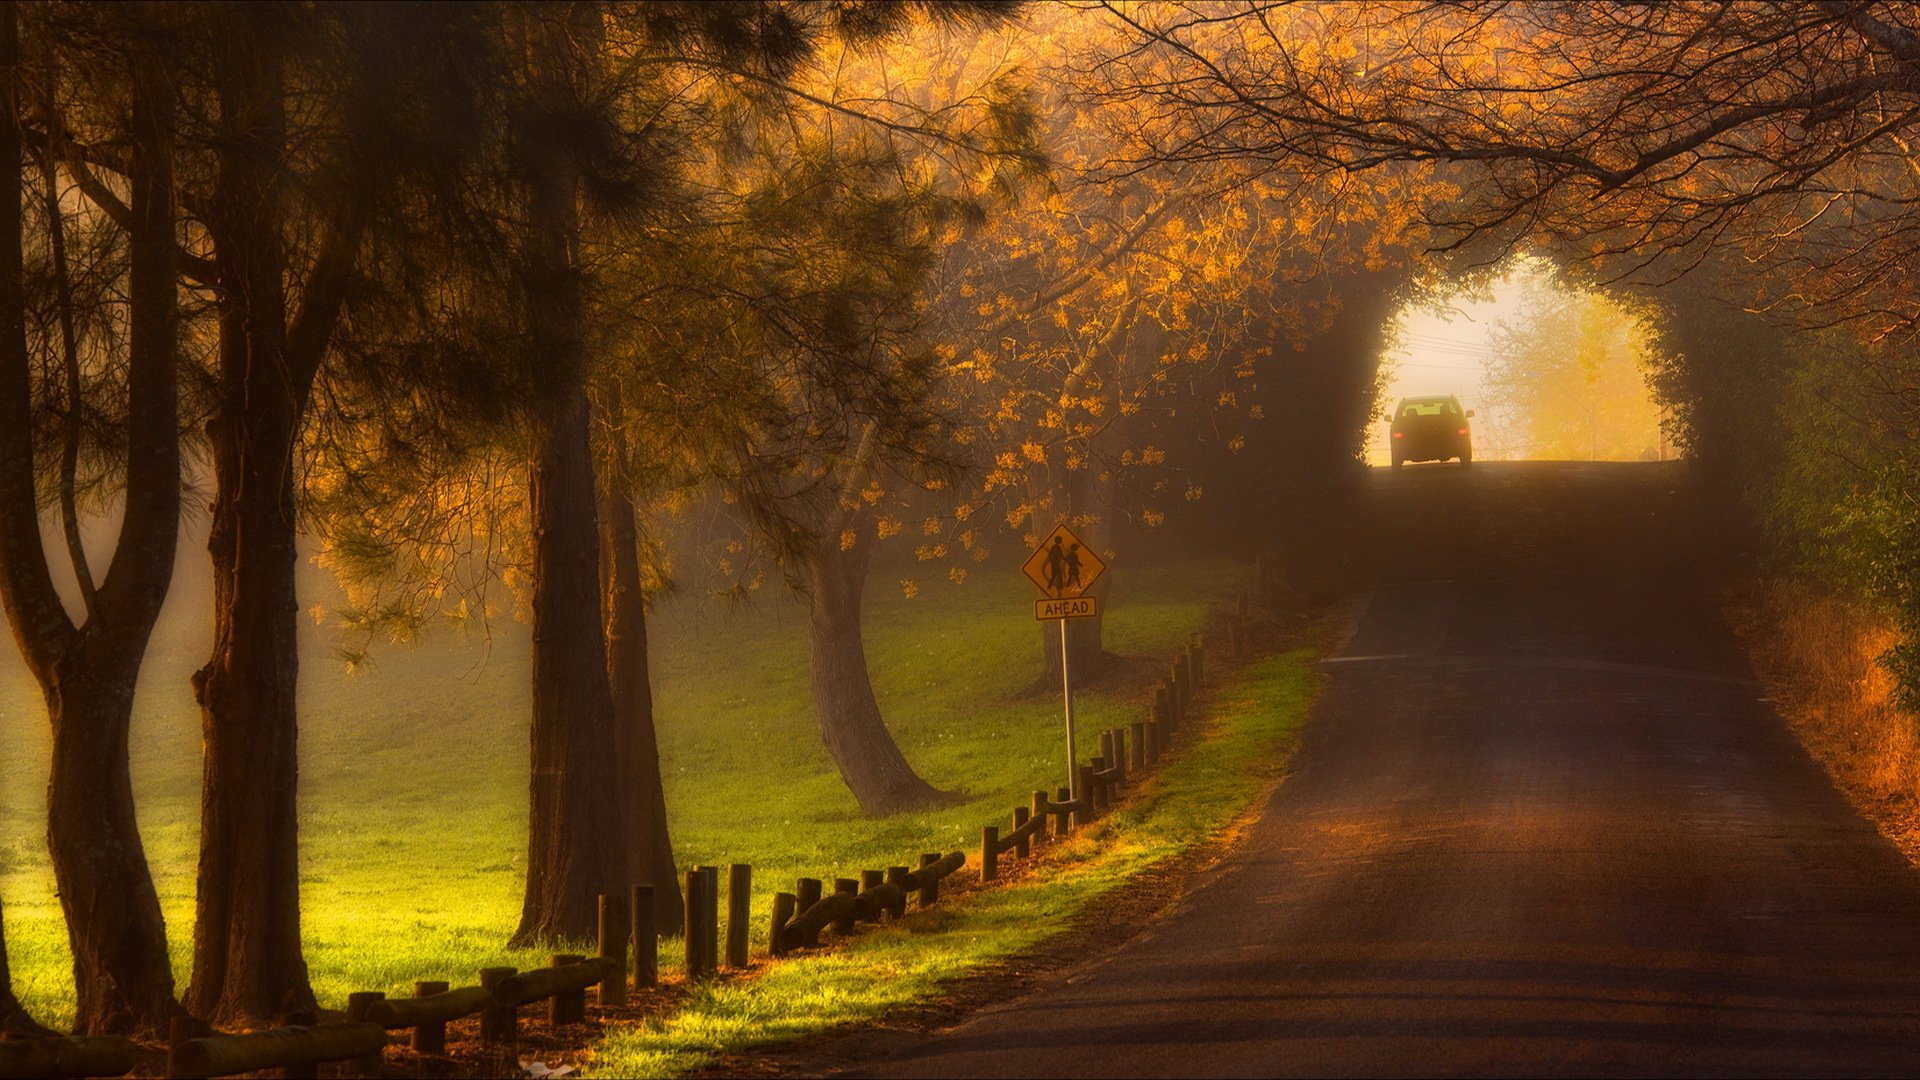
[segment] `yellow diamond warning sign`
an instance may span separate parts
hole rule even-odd
[[[1061,600],[1080,597],[1100,576],[1106,568],[1105,562],[1062,523],[1047,535],[1022,567],[1023,571],[1050,599]]]
[[[1098,615],[1098,603],[1096,597],[1084,596],[1064,599],[1044,599],[1035,601],[1035,618],[1042,621],[1059,619],[1086,618]]]

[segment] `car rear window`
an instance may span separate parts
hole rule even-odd
[[[1447,409],[1448,403],[1443,401],[1431,402],[1410,402],[1403,405],[1398,415],[1403,419],[1418,416],[1435,416],[1442,415]]]

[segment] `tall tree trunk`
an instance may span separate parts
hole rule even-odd
[[[531,483],[534,518],[533,691],[528,878],[516,944],[590,935],[595,927],[597,894],[622,894],[628,885],[622,802],[616,791],[614,718],[601,609],[600,558],[584,335],[584,298],[577,255],[581,161],[553,146],[551,131],[521,132],[527,175],[528,232],[523,253],[531,370],[546,370],[545,400],[536,404],[536,451]],[[601,14],[595,5],[579,4],[525,10],[534,124],[541,117],[570,116],[584,96],[587,65]]]
[[[75,628],[59,603],[39,537],[33,456],[29,362],[19,308],[22,225],[17,192],[0,213],[0,295],[10,299],[0,317],[0,354],[4,359],[4,469],[0,471],[0,589],[19,644],[44,693],[53,734],[47,838],[74,959],[77,1032],[161,1031],[176,1008],[163,919],[139,835],[130,780],[128,743],[134,687],[152,628],[170,584],[177,539],[180,496],[172,175],[173,97],[164,59],[147,46],[131,57],[134,97],[129,176],[130,332],[127,361],[128,451],[122,528],[104,581],[92,595],[86,623]],[[6,68],[10,116],[0,140],[0,174],[18,177],[21,164],[16,11],[10,4],[0,16],[0,61]]]
[[[521,921],[512,940],[518,945],[592,934],[598,894],[622,895],[628,884],[623,807],[617,792],[613,701],[608,679],[607,649],[600,620],[599,548],[595,515],[595,482],[588,436],[588,403],[583,389],[576,387],[547,409],[532,480],[535,538],[533,616],[533,714],[531,728],[531,792],[528,876]]]
[[[52,1036],[53,1032],[34,1021],[12,992],[4,928],[4,915],[0,912],[0,1039],[11,1037],[30,1038]]]
[[[220,120],[231,137],[220,148],[216,221],[211,223],[221,280],[219,400],[209,432],[216,482],[209,543],[214,579],[214,650],[194,679],[204,738],[202,823],[192,980],[186,1003],[194,1013],[214,1021],[256,1021],[314,1005],[301,945],[297,808],[297,558],[293,455],[317,357],[290,353],[282,233],[286,128],[284,70],[271,27],[242,12],[231,20],[219,67]]]
[[[642,587],[636,512],[626,480],[619,469],[608,467],[602,478],[602,553],[607,662],[620,776],[617,788],[626,795],[625,832],[629,878],[633,883],[654,885],[658,919],[664,927],[679,924],[683,911],[667,818],[650,685],[645,596]]]
[[[865,815],[880,816],[935,805],[943,799],[939,792],[914,772],[886,727],[871,685],[862,639],[862,598],[871,552],[864,539],[844,548],[836,535],[826,539],[807,556],[811,581],[810,634],[810,672],[817,719],[825,746]]]

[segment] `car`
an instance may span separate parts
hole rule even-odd
[[[1412,397],[1401,399],[1394,412],[1391,429],[1391,460],[1393,468],[1398,469],[1407,461],[1432,461],[1458,458],[1463,466],[1470,465],[1472,458],[1470,426],[1467,420],[1475,415],[1472,409],[1463,410],[1456,396]]]

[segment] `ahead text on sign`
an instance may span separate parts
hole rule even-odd
[[[1093,617],[1098,614],[1097,598],[1091,595],[1057,600],[1045,599],[1035,601],[1035,615],[1038,620],[1049,620]]]

